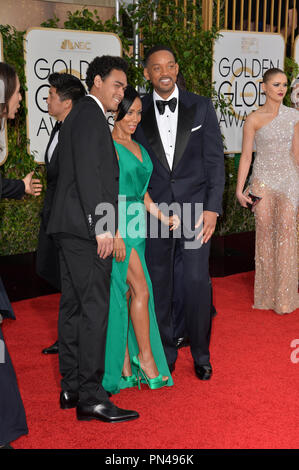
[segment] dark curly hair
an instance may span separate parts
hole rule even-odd
[[[76,104],[79,99],[86,95],[86,91],[84,87],[79,78],[67,73],[61,73],[55,72],[50,75],[48,80],[50,85],[54,87],[61,101],[64,101],[68,99],[72,100],[73,105]]]
[[[122,120],[129,110],[133,103],[137,97],[140,98],[140,96],[133,86],[129,85],[128,85],[125,90],[123,99],[119,105],[118,110],[118,115],[116,121],[118,121]]]
[[[88,67],[86,75],[86,84],[89,91],[90,91],[94,83],[94,79],[96,75],[100,75],[103,81],[114,69],[123,71],[126,75],[128,67],[128,63],[120,57],[105,55],[100,57],[95,57]]]

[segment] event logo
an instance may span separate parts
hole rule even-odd
[[[118,56],[122,53],[121,41],[115,34],[89,31],[71,31],[55,28],[32,28],[25,35],[25,62],[26,81],[28,89],[26,93],[26,102],[28,110],[27,123],[27,135],[30,142],[28,149],[29,153],[33,153],[37,162],[43,162],[45,152],[55,120],[48,113],[47,99],[49,91],[49,75],[55,72],[62,73],[68,73],[76,76],[85,84],[88,66],[95,56],[106,54]]]
[[[221,31],[220,36],[215,43],[213,73],[214,86],[220,102],[226,102],[228,106],[223,108],[219,106],[216,110],[218,119],[224,139],[226,153],[239,153],[242,148],[242,142],[243,126],[247,116],[265,103],[265,97],[262,90],[262,81],[264,73],[271,68],[282,68],[284,60],[284,38],[278,33],[267,33],[236,31]]]
[[[219,122],[227,127],[231,127],[233,124],[238,127],[242,127],[247,115],[264,104],[265,99],[261,87],[263,74],[270,68],[276,67],[280,67],[279,59],[275,62],[269,58],[262,58],[264,59],[254,58],[250,59],[246,58],[235,58],[231,62],[228,57],[223,57],[218,65],[218,71],[223,80],[219,85],[218,90],[218,97],[224,97],[228,104],[231,113],[227,115],[222,113]]]
[[[91,49],[91,43],[87,41],[88,42],[80,41],[72,41],[68,39],[64,39],[62,43],[60,49],[65,50],[69,50],[73,52],[76,51],[84,52],[85,51],[90,51]]]

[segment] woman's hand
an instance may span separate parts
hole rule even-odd
[[[248,197],[249,189],[244,192],[236,191],[236,196],[239,202],[242,207],[248,208],[247,203],[252,204],[252,201],[250,197]]]
[[[174,215],[169,217],[168,220],[168,224],[170,227],[170,231],[175,230],[179,227],[181,222],[179,217],[175,214]]]
[[[121,262],[125,260],[126,256],[126,247],[124,242],[122,238],[119,234],[119,232],[118,231],[114,239],[113,254],[114,257],[117,262]]]
[[[159,217],[162,223],[165,225],[169,226],[171,231],[174,230],[176,230],[180,225],[180,218],[175,214],[172,216],[167,216],[160,212]]]

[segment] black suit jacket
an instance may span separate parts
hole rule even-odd
[[[135,139],[146,148],[151,158],[154,167],[148,190],[154,202],[158,203],[165,202],[169,205],[173,202],[184,203],[204,203],[204,209],[222,214],[222,200],[225,178],[223,144],[216,114],[211,100],[183,90],[179,90],[178,115],[178,121],[173,168],[170,169],[167,161],[157,125],[152,94],[146,95],[142,100],[143,106],[142,119],[135,133]]]
[[[101,203],[109,203],[113,208],[117,217],[117,206],[118,190],[119,168],[110,130],[103,112],[92,97],[86,96],[76,105],[68,115],[60,131],[58,147],[59,174],[51,211],[47,232],[52,234],[63,233],[94,241],[97,229],[96,224],[103,214],[96,214],[96,208]]]
[[[1,173],[0,174],[0,200],[2,196],[4,198],[9,198],[20,199],[25,193],[25,185],[23,181],[22,180],[18,180],[2,178]]]
[[[46,231],[50,216],[51,209],[57,183],[59,167],[58,162],[58,146],[57,144],[49,161],[48,157],[48,151],[56,132],[53,127],[45,154],[45,162],[47,178],[47,187],[44,199],[44,203],[41,215],[41,222],[39,234],[38,245],[36,260],[36,271],[38,275],[44,279],[58,290],[61,290],[60,270],[58,250],[51,235],[47,235]]]
[[[54,137],[55,132],[53,127],[50,137],[46,150],[45,155],[45,161],[47,180],[47,187],[44,199],[44,203],[42,213],[42,219],[45,229],[48,223],[53,200],[57,183],[58,177],[59,166],[58,161],[58,145],[56,145],[51,158],[49,162],[48,155],[48,151]]]

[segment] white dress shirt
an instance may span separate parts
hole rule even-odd
[[[49,163],[51,159],[54,151],[58,143],[59,130],[55,132],[54,136],[50,145],[48,149],[47,154],[48,161]]]
[[[169,106],[165,106],[165,111],[162,116],[159,112],[156,103],[154,107],[155,111],[156,119],[161,139],[170,169],[172,169],[174,156],[177,129],[178,115],[178,110],[179,92],[177,87],[175,84],[175,88],[172,94],[166,100],[160,97],[154,89],[153,96],[153,101],[159,100],[168,101],[175,97],[177,100],[177,104],[176,108],[174,112],[170,111]]]

